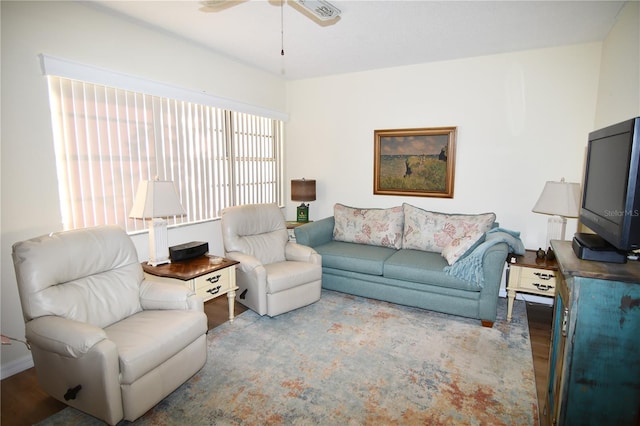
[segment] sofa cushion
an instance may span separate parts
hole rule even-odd
[[[383,274],[385,278],[395,279],[457,289],[477,292],[482,290],[477,284],[460,279],[446,273],[444,269],[447,265],[446,261],[439,253],[408,249],[404,249],[395,253],[385,261],[384,270]]]
[[[428,211],[403,203],[404,217],[403,248],[433,252],[442,253],[443,249],[453,242],[463,239],[468,235],[474,232],[483,233],[491,229],[496,217],[494,213],[472,214],[447,214]],[[460,255],[464,253],[465,249]]]
[[[333,233],[333,240],[338,241],[395,248],[400,249],[402,245],[402,236],[404,225],[404,214],[402,206],[384,209],[361,209],[349,207],[337,203],[334,207],[334,215],[335,223]]]
[[[108,338],[114,342],[118,350],[120,365],[120,380],[123,385],[132,383],[170,358],[201,336],[207,332],[207,317],[202,312],[196,311],[165,310],[141,311],[104,329]]]
[[[385,260],[394,254],[396,250],[391,248],[336,241],[333,241],[313,248],[322,256],[322,266],[325,267],[362,273],[374,275],[382,275]]]
[[[321,280],[322,274],[322,269],[320,265],[301,261],[286,261],[282,262],[277,262],[265,265],[264,266],[267,271],[267,293],[272,294],[290,289],[314,281]]]

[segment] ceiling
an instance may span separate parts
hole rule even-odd
[[[336,21],[324,22],[313,18],[291,0],[259,0],[229,1],[218,7],[206,7],[198,1],[185,0],[173,1],[114,1],[94,0],[98,6],[114,13],[123,14],[169,33],[186,38],[233,59],[292,80],[397,66],[604,40],[625,2],[619,1],[440,1],[418,0],[352,1],[330,0],[342,13]]]

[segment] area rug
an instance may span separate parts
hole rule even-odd
[[[136,425],[414,425],[538,425],[538,416],[536,389],[525,305],[520,301],[515,302],[512,322],[506,323],[506,300],[499,299],[498,320],[491,329],[482,327],[478,321],[323,290],[321,300],[313,305],[273,318],[261,317],[249,310],[208,333],[208,361],[200,372],[137,421]],[[67,408],[44,421],[41,425],[99,425],[98,421],[72,408]]]

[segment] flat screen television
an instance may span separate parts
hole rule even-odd
[[[580,221],[598,235],[586,239],[583,234],[576,234],[577,239],[583,236],[582,241],[587,246],[598,246],[602,249],[608,244],[620,253],[625,255],[630,251],[640,248],[640,116],[632,119],[591,132],[588,137],[587,156],[580,214]]]

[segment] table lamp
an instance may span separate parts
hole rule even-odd
[[[161,264],[170,263],[167,232],[167,221],[163,218],[174,216],[181,216],[186,214],[179,200],[178,194],[172,181],[161,181],[157,180],[149,181],[140,181],[133,206],[128,217],[139,219],[151,219],[149,226],[149,259],[148,263],[153,266]]]
[[[308,180],[304,179],[291,180],[291,197],[292,201],[302,201],[301,205],[297,207],[297,222],[309,222],[309,204],[305,204],[305,202],[314,201],[316,200],[316,180]]]
[[[550,247],[550,240],[564,240],[565,236],[567,217],[575,218],[579,216],[580,202],[580,184],[567,182],[562,178],[560,182],[551,181],[547,181],[539,198],[532,210],[533,212],[550,215],[552,215],[548,220],[546,247]]]

